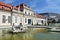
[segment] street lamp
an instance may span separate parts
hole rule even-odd
[[[13,29],[12,17],[13,10],[13,6],[11,6],[11,21],[12,31]]]
[[[24,12],[23,14],[23,28],[24,26]]]

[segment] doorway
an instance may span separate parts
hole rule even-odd
[[[28,19],[28,24],[31,24],[31,19]]]

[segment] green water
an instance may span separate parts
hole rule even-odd
[[[33,40],[60,40],[60,33],[55,33],[49,32],[51,33],[38,33],[34,34],[34,38],[36,39]]]
[[[28,33],[23,33],[11,34],[4,34],[0,35],[0,40],[60,40],[60,33],[51,32],[43,33],[36,33],[26,32]]]

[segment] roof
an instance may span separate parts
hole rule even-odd
[[[10,11],[12,6],[12,5],[1,2],[0,3],[0,9],[4,9],[3,8],[8,11]],[[16,10],[19,9],[15,6],[12,7]]]
[[[12,5],[4,3],[5,2],[0,2],[0,10],[5,9],[3,10],[11,11],[11,9]],[[22,4],[15,6],[13,6],[13,9],[18,10],[18,9],[20,5],[20,11],[22,12],[24,8],[25,5],[27,8],[31,8],[30,7],[22,3]]]
[[[31,7],[23,3],[21,4],[19,5],[21,6],[25,6],[29,8]]]
[[[5,10],[10,11],[12,6],[12,5],[4,3],[5,2],[0,2],[0,9],[6,8],[5,9]],[[25,6],[29,8],[31,8],[29,6],[23,3],[20,4],[20,9],[24,8],[24,6]],[[16,10],[18,10],[19,5],[15,6],[12,7]],[[22,11],[24,10],[19,10]]]
[[[39,18],[45,19],[45,17],[41,15],[37,14],[35,15]]]

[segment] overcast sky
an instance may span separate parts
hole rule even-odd
[[[26,4],[32,8],[35,12],[40,13],[49,12],[60,13],[60,0],[0,0],[0,2],[3,2],[14,5],[17,5],[23,2],[25,4]]]

